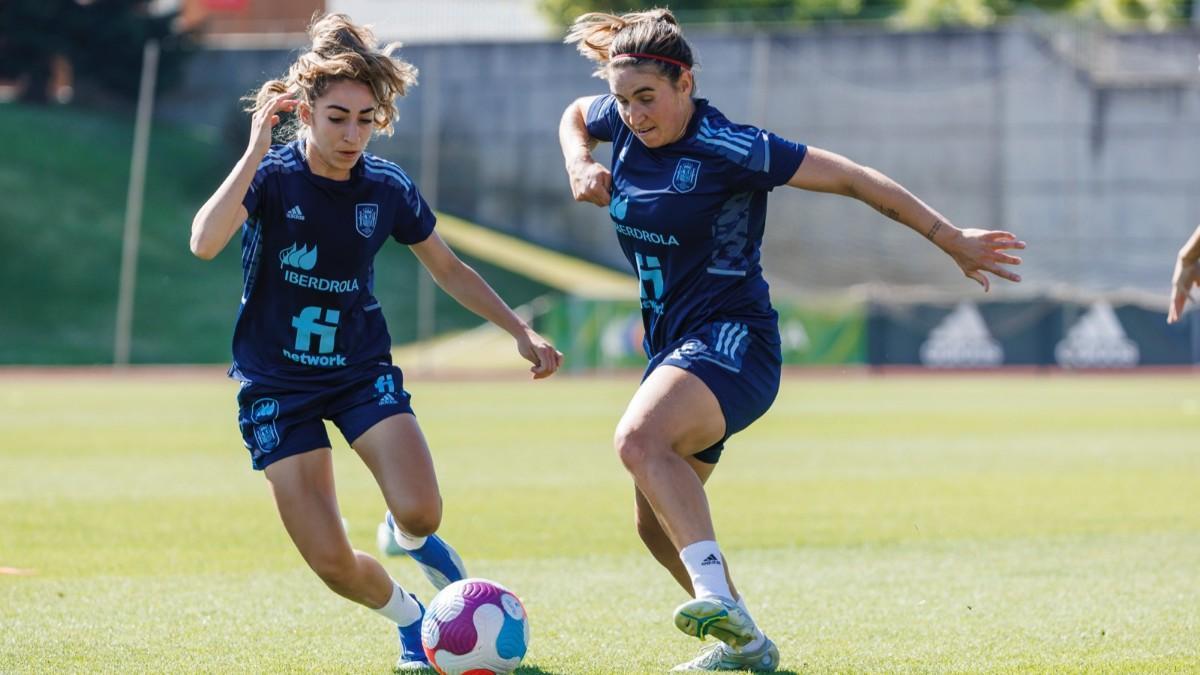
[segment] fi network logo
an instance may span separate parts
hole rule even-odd
[[[299,314],[292,319],[292,325],[296,330],[294,346],[295,352],[283,349],[284,356],[299,364],[323,367],[342,367],[347,365],[345,355],[333,353],[340,314],[338,310],[310,306],[302,309]],[[316,350],[312,348],[316,342]]]
[[[340,319],[340,312],[336,310],[310,306],[302,309],[299,315],[293,318],[292,325],[297,330],[294,348],[298,351],[310,352],[314,337],[318,340],[317,353],[326,354],[333,351],[337,325]],[[322,311],[324,315],[324,322],[321,321]]]

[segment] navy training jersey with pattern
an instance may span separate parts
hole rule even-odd
[[[695,99],[695,111],[681,139],[660,148],[647,148],[622,121],[614,95],[595,98],[586,113],[587,131],[592,138],[613,143],[612,192],[609,210],[623,252],[639,278],[646,351],[651,357],[679,338],[713,321],[743,322],[764,339],[778,344],[777,315],[772,307],[760,263],[768,191],[789,181],[805,157],[808,148],[752,126],[733,124],[704,99]]]
[[[311,173],[300,140],[281,146],[273,146],[261,162],[243,202],[249,216],[242,227],[243,295],[233,337],[233,364],[229,374],[236,379],[286,388],[314,388],[355,378],[377,363],[390,363],[391,340],[378,302],[373,295],[373,260],[389,236],[408,246],[425,240],[434,229],[435,217],[406,173],[393,163],[365,152],[352,169],[349,181],[336,181]]]

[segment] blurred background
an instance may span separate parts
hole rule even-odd
[[[1173,257],[1200,218],[1200,10],[1188,0],[678,0],[671,4],[699,58],[699,91],[732,119],[849,156],[896,179],[959,225],[1007,229],[1028,242],[1019,286],[998,282],[987,296],[922,238],[854,200],[783,189],[772,195],[763,259],[781,319],[788,363],[827,366],[1106,368],[1191,365],[1200,360],[1200,320],[1193,311],[1176,327],[1164,324]],[[635,290],[605,210],[571,201],[555,132],[561,111],[573,98],[607,91],[586,61],[561,41],[567,22],[586,10],[637,10],[657,3],[607,0],[6,0],[0,14],[0,364],[226,363],[241,281],[236,244],[209,264],[191,257],[187,243],[192,216],[242,153],[250,125],[239,98],[282,73],[307,43],[304,30],[315,12],[342,12],[405,45],[400,54],[421,69],[420,86],[402,101],[395,135],[374,140],[370,150],[405,167],[443,218],[447,239],[513,305],[520,305],[564,349],[574,370],[636,366],[644,362]],[[388,246],[377,261],[378,289],[395,342],[428,368],[495,364],[479,321],[437,290],[404,247]]]

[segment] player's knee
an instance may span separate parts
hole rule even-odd
[[[419,537],[428,536],[436,532],[440,525],[441,515],[440,506],[436,505],[432,507],[407,511],[399,514],[393,511],[393,515],[399,528],[405,533],[413,537]]]
[[[636,471],[653,458],[659,449],[649,434],[637,427],[620,425],[617,430],[614,437],[614,447],[623,465],[630,471]]]

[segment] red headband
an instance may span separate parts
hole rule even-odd
[[[610,57],[610,61],[625,57],[636,58],[642,58],[656,60],[678,66],[684,70],[690,70],[690,66],[683,62],[672,58],[652,54],[638,53],[624,53],[616,55]]]

